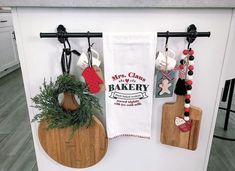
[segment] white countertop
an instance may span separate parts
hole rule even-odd
[[[0,13],[10,13],[11,12],[11,8],[5,7],[0,7]]]
[[[116,7],[137,7],[158,8],[234,8],[235,6],[235,0],[181,0],[147,0],[95,0],[44,0],[0,0],[0,6],[19,7]]]

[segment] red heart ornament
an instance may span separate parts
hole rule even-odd
[[[190,121],[186,121],[183,119],[179,117],[176,117],[175,122],[176,126],[181,130],[179,131],[186,132],[190,131],[192,126],[192,122]]]
[[[179,126],[177,127],[181,130],[179,131],[186,132],[187,132],[191,130],[191,122],[187,121],[188,122],[184,122],[186,123]]]

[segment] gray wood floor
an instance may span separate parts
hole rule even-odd
[[[0,78],[0,171],[36,171],[37,167],[34,149],[29,118],[26,104],[26,100],[25,95],[21,73],[20,69],[17,70],[2,78]]]
[[[228,141],[215,138],[213,138],[212,146],[208,166],[208,171],[235,171],[235,142],[233,141]],[[235,140],[235,113],[231,113],[229,121],[228,130],[226,131],[223,130],[223,126],[225,118],[225,111],[223,110],[218,110],[218,114],[216,122],[215,132],[214,133],[215,135],[222,136],[228,138],[234,138]],[[235,107],[235,96],[234,94],[232,108],[234,111]],[[222,102],[220,104],[221,107],[226,107],[226,103]]]

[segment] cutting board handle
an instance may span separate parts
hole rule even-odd
[[[185,98],[185,96],[181,96],[177,95],[176,102],[175,104],[180,106],[184,106]]]
[[[73,93],[69,92],[64,92],[64,97],[61,103],[62,108],[66,110],[75,111],[79,106],[77,102]]]

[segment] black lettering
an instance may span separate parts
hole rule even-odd
[[[136,84],[136,90],[138,91],[142,91],[142,84]]]
[[[147,85],[143,84],[144,91],[147,91],[147,88],[150,86],[148,85]]]
[[[122,90],[128,90],[127,85],[128,84],[122,84]]]
[[[115,90],[121,90],[120,86],[117,84],[115,88]]]
[[[129,84],[129,90],[135,90],[134,85],[135,84]]]
[[[109,91],[113,91],[114,89],[114,85],[112,84],[113,85],[109,85]]]

